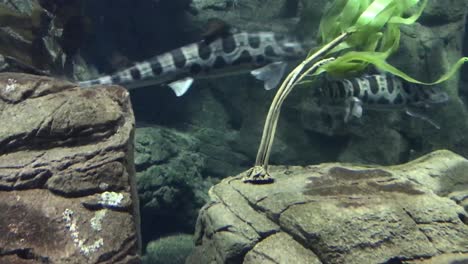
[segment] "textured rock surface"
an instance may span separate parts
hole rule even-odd
[[[32,0],[0,0],[0,40],[2,44],[0,48],[0,71],[18,72],[59,74],[59,75],[72,74],[73,61],[79,57],[78,50],[85,41],[85,28],[81,14],[83,7],[83,1],[72,0],[68,1]]]
[[[199,12],[197,16],[193,17],[193,20],[202,24],[205,19],[212,17],[216,17],[221,18],[226,21],[231,25],[247,30],[254,31],[259,31],[272,30],[278,32],[287,32],[291,33],[291,28],[294,28],[296,23],[298,22],[298,18],[300,7],[298,0],[267,0],[263,1],[237,0],[193,0],[193,7]]]
[[[33,42],[37,42],[41,35],[39,31],[40,27],[47,26],[48,22],[41,19],[41,15],[44,15],[36,0],[14,1],[6,1],[2,0],[0,3],[0,21],[2,26],[0,29],[0,38],[2,45],[0,45],[0,54],[13,57],[18,60],[28,65],[37,65],[38,53],[31,53]],[[3,62],[0,66],[2,68],[7,67],[7,63]]]
[[[73,84],[48,78],[22,74],[0,73],[0,212],[0,263],[138,263],[139,241],[139,220],[133,160],[133,140],[134,120],[127,90],[118,87],[100,88],[89,90],[77,88]]]
[[[456,260],[468,261],[468,226],[466,204],[468,197],[468,160],[451,152],[443,150],[432,153],[410,163],[389,167],[367,167],[334,163],[303,167],[273,167],[270,172],[278,179],[274,184],[264,185],[243,184],[238,177],[227,178],[210,190],[212,201],[201,210],[197,223],[196,248],[186,263],[400,263],[405,260],[409,263],[425,263],[436,259],[440,264]]]

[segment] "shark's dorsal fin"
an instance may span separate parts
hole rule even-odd
[[[256,79],[264,81],[264,87],[267,91],[273,89],[278,86],[283,76],[286,69],[287,63],[280,61],[277,62],[274,62],[269,64],[265,66],[251,71],[251,73]]]
[[[192,77],[186,77],[186,78],[175,81],[168,84],[169,87],[173,90],[176,95],[176,96],[180,97],[180,96],[184,95],[191,86],[194,80]]]

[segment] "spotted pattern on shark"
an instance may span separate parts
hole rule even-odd
[[[159,55],[149,60],[138,63],[131,67],[110,75],[87,81],[80,82],[79,86],[88,87],[95,85],[116,84],[125,86],[129,89],[152,85],[167,84],[180,96],[189,88],[194,78],[205,78],[213,76],[237,74],[256,70],[255,77],[265,82],[265,88],[270,89],[278,84],[286,67],[279,67],[277,63],[300,59],[306,55],[306,51],[302,43],[293,38],[271,32],[239,32],[215,39],[209,43],[204,41],[193,43],[187,45]],[[275,62],[275,66],[268,65]]]
[[[430,86],[410,85],[409,83],[389,74],[378,74],[362,77],[332,81],[321,87],[321,97],[336,100],[344,100],[354,96],[365,104],[376,105],[388,105],[392,106],[413,105],[421,106],[446,102],[449,99],[447,93],[438,87]]]
[[[318,91],[318,96],[323,103],[330,105],[342,105],[345,109],[345,115],[344,119],[346,123],[352,117],[360,118],[364,108],[376,110],[404,110],[408,115],[421,118],[429,122],[436,127],[439,127],[434,122],[422,114],[415,111],[427,108],[431,106],[445,103],[449,100],[449,96],[442,88],[434,86],[426,86],[411,84],[390,74],[374,74],[356,78],[328,81],[323,84]]]

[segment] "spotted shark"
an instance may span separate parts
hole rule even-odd
[[[195,78],[205,78],[250,72],[256,78],[264,82],[265,89],[269,90],[275,88],[283,77],[288,61],[297,60],[304,57],[307,53],[303,43],[292,37],[271,32],[235,32],[228,34],[223,34],[213,39],[195,42],[156,56],[146,61],[137,63],[133,66],[110,75],[100,77],[96,79],[79,82],[79,86],[86,87],[102,85],[118,84],[130,89],[152,85],[166,84],[174,91],[177,96],[182,96],[191,86]]]
[[[379,73],[381,74],[365,75],[361,77],[340,80],[324,81],[319,89],[317,94],[321,101],[327,105],[342,105],[344,108],[344,121],[347,122],[352,118],[361,118],[364,108],[372,110],[403,110],[410,116],[418,118],[428,122],[435,127],[439,129],[440,127],[428,117],[424,115],[421,111],[434,105],[438,105],[443,104],[449,101],[449,96],[441,87],[417,85],[405,81],[393,75],[386,73]]]

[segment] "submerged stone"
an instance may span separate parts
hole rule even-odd
[[[128,94],[124,89],[116,87],[98,87],[92,90],[86,90],[64,81],[24,74],[0,73],[0,211],[0,263],[118,263],[139,263],[140,244],[138,202],[136,191],[133,152],[134,119]]]
[[[196,231],[196,248],[186,263],[375,263],[395,263],[417,261],[445,260],[437,263],[452,263],[448,260],[468,261],[468,238],[467,213],[463,204],[468,198],[467,160],[449,151],[441,150],[429,154],[409,163],[387,167],[332,163],[301,167],[273,166],[270,171],[276,182],[266,185],[255,185],[242,183],[241,176],[227,178],[210,190],[211,202],[200,211]]]

